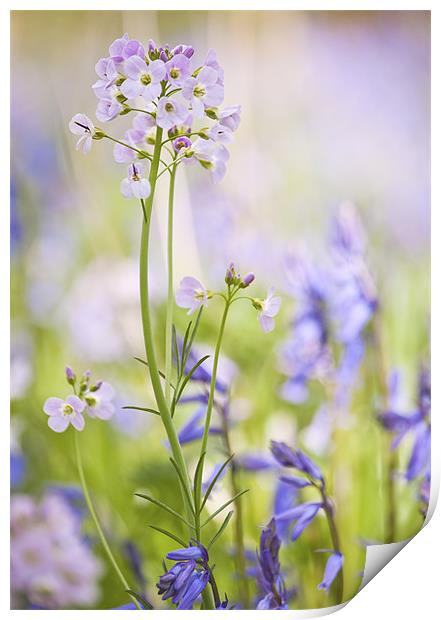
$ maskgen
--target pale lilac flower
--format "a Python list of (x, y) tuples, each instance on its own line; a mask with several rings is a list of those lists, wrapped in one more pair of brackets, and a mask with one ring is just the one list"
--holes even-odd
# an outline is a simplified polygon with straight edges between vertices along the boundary
[(176, 53), (166, 64), (167, 78), (170, 83), (176, 86), (182, 86), (186, 79), (190, 77), (191, 73), (191, 63), (188, 57), (182, 53)]
[(107, 89), (106, 96), (100, 99), (97, 106), (95, 114), (98, 120), (102, 122), (108, 122), (117, 117), (122, 110), (124, 108), (118, 99), (121, 93), (119, 89), (115, 86), (112, 86)]
[(272, 286), (268, 292), (267, 297), (263, 300), (257, 299), (253, 299), (252, 302), (254, 306), (259, 312), (258, 317), (262, 330), (267, 333), (273, 330), (275, 324), (274, 317), (279, 313), (282, 298), (274, 296), (275, 290)]
[(77, 431), (82, 431), (84, 427), (85, 423), (82, 413), (86, 404), (74, 395), (70, 395), (65, 400), (55, 397), (51, 397), (46, 400), (43, 409), (45, 413), (49, 416), (48, 423), (49, 427), (56, 432), (62, 432), (66, 430), (70, 423)]
[(229, 143), (233, 142), (234, 138), (233, 133), (227, 126), (218, 123), (211, 128), (208, 133), (209, 137), (216, 142), (225, 143)]
[(206, 58), (204, 62), (204, 65), (209, 67), (213, 69), (217, 72), (217, 83), (223, 86), (224, 82), (224, 71), (218, 62), (216, 53), (214, 49), (210, 49), (207, 54)]
[(127, 33), (117, 39), (110, 45), (109, 50), (110, 58), (114, 63), (116, 68), (120, 73), (124, 74), (124, 61), (133, 56), (137, 56), (143, 59), (145, 55), (144, 49), (141, 43), (136, 40), (130, 40)]
[(240, 105), (235, 105), (231, 106), (227, 106), (219, 110), (217, 114), (219, 121), (220, 125), (227, 127), (232, 132), (236, 131), (240, 123), (241, 107)]
[(92, 88), (98, 98), (106, 98), (109, 87), (113, 85), (118, 77), (118, 73), (116, 69), (114, 61), (110, 58), (102, 58), (95, 64), (95, 69), (99, 79), (93, 84)]
[(210, 294), (200, 281), (192, 277), (184, 277), (181, 281), (178, 291), (176, 293), (176, 302), (179, 307), (184, 308), (188, 308), (188, 315), (192, 314), (202, 306), (208, 307), (208, 301)]
[(84, 399), (88, 407), (87, 412), (91, 417), (95, 417), (103, 420), (107, 420), (111, 418), (115, 412), (115, 406), (112, 402), (115, 396), (115, 392), (112, 386), (106, 382), (100, 382), (98, 389), (89, 389), (84, 394)]
[(212, 140), (206, 140), (202, 138), (198, 138), (193, 144), (192, 149), (194, 156), (204, 168), (210, 170), (213, 181), (216, 183), (221, 181), (225, 175), (226, 171), (226, 163), (229, 158), (229, 151), (221, 144), (217, 143)]
[(173, 142), (173, 147), (176, 153), (181, 153), (182, 156), (182, 152), (190, 150), (192, 146), (192, 143), (190, 139), (186, 136), (178, 136)]
[[(144, 149), (149, 145), (154, 143), (156, 132), (156, 126), (154, 118), (151, 115), (143, 113), (139, 113), (134, 116), (131, 128), (124, 133), (124, 141), (131, 146), (140, 149)], [(128, 146), (116, 143), (113, 150), (114, 159), (118, 163), (129, 163), (134, 161), (140, 156), (137, 152)]]
[(140, 162), (134, 162), (128, 166), (128, 176), (121, 182), (120, 189), (123, 196), (128, 199), (132, 198), (141, 199), (148, 198), (151, 190), (149, 180), (141, 176), (145, 173), (146, 165)]
[(189, 77), (184, 83), (182, 89), (182, 95), (185, 99), (189, 100), (192, 106), (193, 113), (200, 118), (204, 117), (205, 108), (215, 107), (221, 104), (223, 100), (223, 86), (217, 83), (218, 77), (218, 72), (214, 69), (208, 66), (203, 66), (196, 77)]
[(94, 125), (86, 115), (79, 113), (74, 116), (69, 123), (69, 128), (72, 133), (80, 136), (76, 145), (76, 149), (86, 154), (90, 151), (92, 145), (92, 141), (95, 130)]
[(143, 59), (136, 55), (132, 55), (124, 64), (125, 72), (128, 77), (121, 86), (121, 91), (129, 100), (141, 95), (148, 103), (161, 95), (161, 81), (165, 76), (166, 72), (165, 65), (162, 60), (157, 60), (151, 61), (148, 65)]
[(174, 98), (162, 97), (158, 102), (156, 122), (158, 126), (166, 130), (168, 130), (175, 126), (185, 122), (188, 116), (188, 109), (180, 99)]

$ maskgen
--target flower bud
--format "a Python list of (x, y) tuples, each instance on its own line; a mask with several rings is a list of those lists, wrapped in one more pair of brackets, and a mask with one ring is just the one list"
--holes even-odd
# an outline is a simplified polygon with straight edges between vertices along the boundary
[(194, 52), (194, 48), (191, 46), (182, 45), (183, 48), (182, 53), (188, 58), (190, 59), (193, 56)]
[(94, 385), (90, 387), (90, 392), (96, 392), (101, 386), (103, 382), (101, 381), (96, 381), (98, 382)]
[(255, 278), (254, 274), (251, 272), (250, 272), (242, 279), (241, 288), (245, 288), (249, 286), (254, 280)]
[(76, 376), (74, 372), (71, 367), (67, 366), (66, 365), (65, 371), (66, 379), (69, 384), (73, 386), (75, 384), (76, 380)]
[(206, 108), (205, 113), (210, 119), (214, 120), (218, 120), (217, 108)]
[(103, 131), (99, 129), (95, 129), (95, 130), (92, 137), (94, 140), (98, 140), (102, 139), (107, 135)]

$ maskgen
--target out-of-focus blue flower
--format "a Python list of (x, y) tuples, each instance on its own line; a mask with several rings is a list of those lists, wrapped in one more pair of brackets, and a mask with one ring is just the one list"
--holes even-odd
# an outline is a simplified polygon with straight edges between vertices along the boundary
[[(205, 404), (198, 408), (194, 415), (189, 419), (179, 431), (178, 436), (180, 444), (183, 445), (199, 439), (203, 436), (204, 429), (203, 420), (205, 418), (206, 408)], [(215, 427), (210, 427), (209, 432), (211, 434), (222, 434), (222, 429)]]
[(309, 503), (304, 503), (297, 506), (282, 513), (275, 515), (275, 520), (282, 522), (295, 523), (291, 536), (291, 540), (293, 541), (297, 540), (304, 530), (308, 527), (315, 517), (320, 509), (323, 507), (323, 503), (317, 503), (311, 502)]
[(390, 409), (378, 415), (378, 419), (383, 428), (394, 435), (391, 445), (391, 449), (396, 449), (404, 438), (411, 432), (413, 436), (413, 445), (411, 453), (406, 469), (405, 478), (409, 481), (413, 480), (421, 474), (430, 475), (431, 428), (430, 421), (430, 404), (431, 398), (430, 373), (426, 368), (420, 372), (418, 394), (418, 409), (410, 414), (399, 413), (393, 410), (398, 398), (399, 386), (399, 378), (396, 372), (392, 374), (389, 384), (389, 401)]
[(308, 383), (311, 379), (323, 376), (330, 367), (330, 356), (327, 342), (328, 338), (328, 332), (326, 312), (326, 280), (325, 275), (302, 258), (290, 256), (287, 260), (287, 274), (290, 292), (296, 300), (298, 305), (293, 322), (293, 334), (282, 347), (280, 359), (283, 372), (290, 377), (281, 388), (281, 395), (284, 399), (294, 403), (304, 402), (308, 396)]
[(271, 441), (271, 451), (276, 460), (283, 466), (293, 468), (298, 470), (316, 480), (323, 481), (323, 475), (320, 469), (305, 453), (300, 450), (292, 450), (288, 445), (283, 442)]
[(263, 530), (260, 539), (259, 553), (258, 556), (259, 570), (257, 576), (258, 584), (263, 595), (257, 605), (257, 609), (261, 610), (266, 609), (287, 609), (287, 601), (286, 590), (283, 578), (281, 574), (281, 569), (279, 560), (280, 540), (277, 534), (275, 518), (273, 518)]
[(10, 484), (11, 488), (15, 488), (21, 485), (24, 479), (26, 470), (26, 461), (24, 456), (20, 453), (11, 451), (10, 456)]
[(161, 576), (157, 585), (159, 593), (164, 601), (171, 597), (172, 603), (177, 604), (177, 609), (192, 609), (194, 603), (206, 586), (210, 577), (210, 570), (208, 566), (208, 551), (201, 544), (172, 551), (166, 557), (178, 562), (162, 576)]
[(316, 588), (323, 590), (328, 591), (333, 582), (341, 570), (343, 565), (343, 555), (339, 552), (333, 551), (329, 557), (327, 562), (325, 568), (323, 579), (321, 583)]
[(256, 471), (271, 470), (279, 468), (280, 466), (276, 459), (271, 455), (255, 452), (257, 453), (246, 453), (239, 456), (236, 460), (237, 466), (245, 470), (250, 471)]
[(145, 591), (147, 580), (144, 573), (142, 565), (142, 560), (141, 555), (137, 546), (132, 541), (128, 540), (124, 542), (124, 550), (128, 560), (130, 566), (136, 579), (141, 592)]
[(114, 610), (137, 610), (137, 609), (136, 605), (132, 602), (125, 604), (115, 608), (112, 609)]
[[(273, 507), (273, 514), (277, 515), (277, 514), (282, 513), (292, 508), (297, 504), (298, 498), (298, 489), (294, 486), (284, 481), (281, 477), (277, 483), (277, 484), (274, 496)], [(278, 537), (285, 542), (289, 536), (289, 529), (290, 525), (289, 521), (276, 521), (276, 526)]]
[(80, 520), (83, 519), (87, 511), (87, 509), (83, 492), (79, 486), (68, 484), (50, 484), (48, 487), (48, 493), (61, 497), (69, 505), (72, 511)]

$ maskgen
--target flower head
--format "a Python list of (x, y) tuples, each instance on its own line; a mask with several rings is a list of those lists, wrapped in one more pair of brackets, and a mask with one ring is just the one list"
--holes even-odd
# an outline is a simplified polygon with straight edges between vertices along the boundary
[(115, 396), (115, 392), (112, 386), (106, 382), (99, 382), (98, 387), (94, 386), (84, 392), (83, 397), (87, 405), (87, 412), (90, 417), (95, 417), (103, 420), (107, 420), (111, 418), (115, 412), (115, 407), (112, 401)]
[(218, 71), (212, 67), (207, 66), (203, 66), (196, 77), (190, 77), (185, 80), (182, 89), (182, 96), (190, 102), (195, 116), (202, 118), (206, 107), (211, 107), (220, 105), (223, 100), (224, 93), (222, 85), (218, 83)]
[(188, 308), (188, 315), (190, 315), (203, 306), (208, 307), (208, 299), (211, 297), (211, 293), (195, 278), (191, 277), (184, 277), (181, 281), (178, 291), (176, 293), (176, 302), (179, 307), (184, 308)]
[(145, 172), (145, 165), (140, 162), (133, 162), (128, 167), (128, 175), (121, 183), (120, 189), (123, 196), (128, 199), (132, 198), (143, 199), (147, 198), (150, 194), (151, 189), (148, 179), (141, 177)]
[(141, 95), (148, 103), (161, 95), (161, 80), (165, 77), (166, 71), (165, 65), (163, 61), (158, 59), (154, 60), (147, 64), (145, 60), (134, 54), (124, 62), (124, 68), (127, 78), (121, 86), (121, 91), (126, 98), (131, 99)]
[(210, 577), (210, 570), (208, 566), (208, 554), (206, 549), (200, 544), (186, 548), (179, 549), (168, 554), (167, 558), (178, 562), (171, 569), (161, 576), (157, 585), (159, 594), (162, 595), (163, 600), (170, 598), (174, 604), (177, 604), (177, 609), (192, 609), (194, 603), (206, 586)]
[(190, 75), (191, 73), (191, 63), (189, 59), (185, 54), (181, 53), (177, 53), (168, 61), (165, 63), (167, 78), (170, 83), (176, 86), (181, 86)]
[(76, 145), (76, 149), (86, 154), (90, 151), (92, 144), (93, 137), (95, 133), (95, 128), (93, 124), (86, 115), (79, 113), (74, 116), (69, 123), (69, 128), (72, 133), (80, 136)]
[(258, 583), (264, 595), (257, 605), (257, 609), (287, 609), (287, 601), (285, 585), (281, 573), (279, 558), (280, 540), (277, 534), (275, 518), (274, 517), (263, 530), (260, 538), (260, 542), (258, 558), (259, 565), (258, 578)]
[(59, 433), (65, 431), (71, 423), (77, 431), (82, 431), (84, 427), (85, 423), (82, 413), (85, 408), (85, 403), (78, 397), (74, 395), (69, 395), (65, 400), (55, 397), (51, 397), (47, 399), (43, 407), (43, 411), (49, 416), (48, 425), (52, 430)]
[(188, 109), (179, 98), (161, 97), (158, 103), (156, 119), (157, 125), (165, 130), (168, 130), (177, 125), (184, 123), (188, 117)]
[(326, 564), (325, 570), (322, 582), (316, 588), (323, 590), (328, 591), (333, 582), (342, 569), (343, 563), (343, 555), (339, 552), (334, 551), (330, 555)]
[(274, 296), (275, 290), (272, 286), (268, 292), (267, 297), (263, 300), (255, 298), (252, 301), (253, 305), (259, 312), (258, 317), (262, 330), (266, 333), (273, 331), (275, 323), (274, 318), (279, 312), (281, 304), (281, 297)]

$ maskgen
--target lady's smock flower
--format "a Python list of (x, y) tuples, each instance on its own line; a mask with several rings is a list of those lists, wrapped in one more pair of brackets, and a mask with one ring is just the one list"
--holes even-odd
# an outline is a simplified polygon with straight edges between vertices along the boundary
[(137, 96), (141, 96), (148, 102), (152, 101), (161, 94), (161, 81), (165, 77), (166, 71), (165, 65), (162, 60), (157, 60), (151, 61), (148, 65), (143, 59), (136, 55), (127, 59), (124, 64), (124, 68), (127, 78), (121, 86), (121, 91), (128, 99), (132, 99)]
[(151, 188), (148, 179), (142, 177), (145, 171), (145, 164), (138, 162), (134, 162), (128, 166), (128, 176), (121, 182), (120, 189), (123, 196), (128, 199), (132, 198), (143, 199), (147, 198), (150, 194)]
[(182, 89), (182, 96), (190, 102), (194, 113), (199, 118), (204, 117), (205, 108), (218, 106), (222, 103), (224, 94), (223, 86), (218, 83), (218, 72), (213, 68), (205, 65), (199, 72), (196, 77), (189, 77), (184, 83)]
[(259, 312), (258, 317), (262, 330), (266, 333), (271, 332), (274, 328), (275, 322), (274, 318), (279, 312), (281, 304), (281, 297), (274, 296), (275, 290), (272, 286), (269, 290), (266, 298), (262, 300), (255, 298), (252, 301), (253, 305)]
[(77, 431), (82, 431), (84, 427), (85, 423), (82, 413), (87, 405), (75, 395), (70, 395), (65, 400), (55, 397), (51, 397), (47, 399), (43, 407), (43, 411), (49, 416), (48, 425), (54, 431), (59, 433), (65, 431), (71, 423)]
[(188, 308), (188, 315), (190, 315), (203, 306), (207, 307), (211, 294), (196, 278), (190, 277), (184, 277), (181, 281), (178, 291), (176, 293), (176, 302), (179, 307), (184, 308)]
[(76, 149), (79, 150), (85, 154), (89, 152), (92, 146), (92, 142), (95, 132), (95, 128), (92, 122), (86, 115), (79, 113), (74, 116), (69, 123), (69, 128), (72, 133), (80, 136), (76, 144)]

